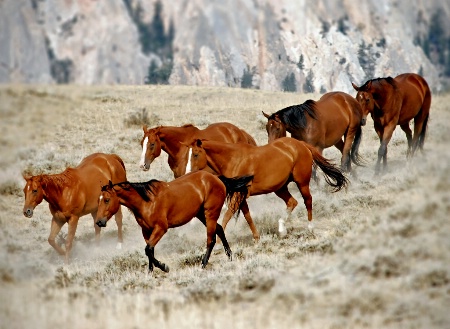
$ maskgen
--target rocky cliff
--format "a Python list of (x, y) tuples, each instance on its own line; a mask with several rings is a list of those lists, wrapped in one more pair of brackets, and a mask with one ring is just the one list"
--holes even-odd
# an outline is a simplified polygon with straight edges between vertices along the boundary
[(355, 2), (350, 0), (291, 1), (287, 0), (230, 0), (226, 1), (194, 0), (165, 1), (127, 0), (103, 1), (94, 0), (0, 0), (0, 83), (142, 84), (147, 82), (178, 84), (248, 87), (266, 90), (307, 91), (323, 92), (333, 90), (351, 91), (351, 81), (359, 84), (370, 78), (409, 72), (421, 72), (435, 90), (441, 87), (442, 78), (450, 72), (450, 29), (450, 2), (437, 0), (371, 0)]

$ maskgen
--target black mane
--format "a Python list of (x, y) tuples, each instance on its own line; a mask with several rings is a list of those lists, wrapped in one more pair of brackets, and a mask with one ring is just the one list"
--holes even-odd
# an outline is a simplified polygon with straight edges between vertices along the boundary
[[(151, 180), (146, 182), (139, 182), (133, 183), (128, 181), (115, 184), (111, 185), (113, 186), (111, 187), (118, 186), (125, 190), (130, 190), (130, 188), (133, 188), (141, 197), (145, 202), (151, 201), (149, 195), (151, 194), (156, 195), (156, 193), (155, 189), (159, 182), (161, 181), (154, 179)], [(102, 187), (102, 191), (106, 190), (111, 186), (107, 185), (106, 185)]]
[(369, 80), (364, 83), (365, 84), (360, 87), (361, 90), (366, 90), (369, 83), (370, 82), (375, 82), (381, 84), (382, 82), (386, 82), (392, 86), (392, 87), (396, 88), (396, 86), (395, 82), (393, 78), (389, 76), (390, 77), (381, 77)]
[(315, 112), (316, 101), (310, 99), (306, 101), (302, 104), (290, 106), (276, 112), (271, 115), (268, 119), (274, 119), (275, 115), (277, 115), (283, 124), (296, 130), (306, 128), (306, 117), (305, 112), (314, 119), (318, 119)]

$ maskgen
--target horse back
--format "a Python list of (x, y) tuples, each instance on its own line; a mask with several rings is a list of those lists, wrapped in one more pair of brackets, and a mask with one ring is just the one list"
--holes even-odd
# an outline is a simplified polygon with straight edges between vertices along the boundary
[(227, 122), (218, 122), (210, 125), (203, 130), (199, 132), (199, 138), (201, 138), (229, 143), (244, 143), (252, 145), (256, 145), (256, 143), (252, 136), (243, 130), (232, 124)]
[(110, 179), (114, 183), (122, 182), (127, 180), (126, 175), (125, 166), (121, 158), (114, 154), (95, 153), (83, 159), (81, 163), (74, 169), (74, 175), (78, 181), (77, 187), (79, 198), (85, 200), (79, 201), (85, 203), (85, 209), (88, 213), (93, 209), (97, 208), (98, 199), (102, 186), (107, 185)]

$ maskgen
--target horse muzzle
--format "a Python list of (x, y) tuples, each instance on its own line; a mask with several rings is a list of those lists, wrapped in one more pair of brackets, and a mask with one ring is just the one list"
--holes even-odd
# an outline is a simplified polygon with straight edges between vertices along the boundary
[(24, 209), (23, 213), (25, 217), (30, 218), (33, 216), (33, 209), (31, 208), (28, 208)]
[(101, 219), (97, 221), (96, 224), (97, 226), (102, 227), (106, 227), (107, 223), (107, 220), (105, 219)]

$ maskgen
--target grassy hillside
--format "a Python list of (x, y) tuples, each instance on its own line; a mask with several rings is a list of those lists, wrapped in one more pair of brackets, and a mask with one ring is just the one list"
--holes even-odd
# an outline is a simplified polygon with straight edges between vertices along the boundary
[[(249, 198), (250, 211), (262, 236), (259, 243), (254, 243), (249, 229), (242, 215), (227, 227), (226, 234), (234, 254), (233, 262), (229, 262), (223, 250), (215, 251), (205, 271), (200, 268), (200, 257), (205, 250), (206, 231), (198, 220), (180, 228), (169, 230), (155, 249), (155, 255), (172, 269), (168, 275), (156, 269), (153, 276), (147, 275), (147, 263), (141, 231), (130, 212), (124, 211), (124, 249), (114, 249), (118, 233), (113, 220), (103, 229), (100, 246), (94, 244), (93, 220), (88, 216), (81, 219), (76, 233), (72, 263), (66, 266), (47, 241), (50, 227), (50, 213), (45, 202), (36, 208), (33, 219), (22, 216), (24, 181), (20, 173), (58, 173), (94, 152), (115, 152), (125, 161), (129, 181), (172, 180), (165, 153), (153, 163), (149, 172), (142, 172), (138, 166), (143, 123), (153, 126), (192, 123), (202, 128), (213, 122), (228, 121), (248, 131), (260, 145), (267, 142), (262, 111), (269, 113), (319, 96), (234, 89), (156, 86), (79, 87), (75, 86), (0, 86), (0, 93), (0, 249), (0, 328), (142, 328), (146, 327), (209, 328), (300, 328), (444, 328), (449, 324), (450, 290), (450, 147), (450, 95), (434, 96), (425, 151), (409, 162), (406, 158), (406, 138), (400, 129), (396, 129), (388, 150), (389, 172), (374, 178), (374, 167), (379, 143), (371, 119), (364, 128), (361, 154), (369, 165), (357, 168), (348, 190), (330, 194), (322, 178), (318, 185), (312, 182), (314, 233), (307, 231), (306, 210), (294, 185), (290, 189), (299, 202), (285, 238), (277, 236), (277, 220), (285, 214), (283, 202), (273, 194)], [(338, 163), (340, 159), (338, 151), (328, 148), (324, 154)], [(68, 230), (64, 226), (61, 239)]]

